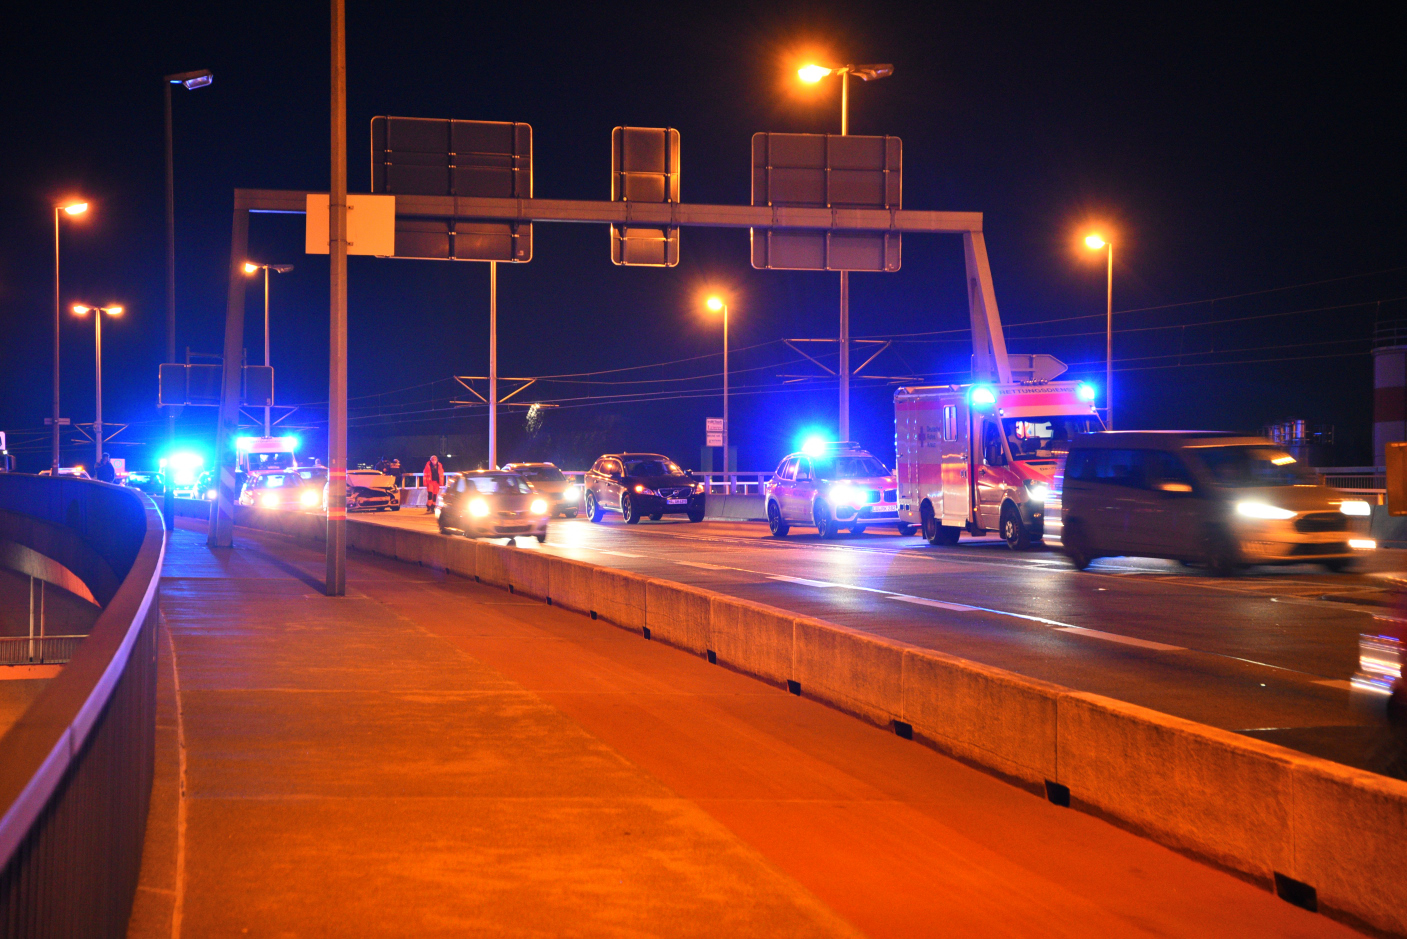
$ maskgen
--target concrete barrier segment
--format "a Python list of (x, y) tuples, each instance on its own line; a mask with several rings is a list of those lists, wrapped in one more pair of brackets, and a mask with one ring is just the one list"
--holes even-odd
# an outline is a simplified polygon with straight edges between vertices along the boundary
[(1069, 787), (1072, 804), (1082, 804), (1122, 821), (1168, 845), (1247, 874), (1269, 886), (1275, 872), (1288, 873), (1296, 870), (1293, 831), (1293, 772), (1301, 757), (1284, 748), (1102, 696), (1068, 691), (1059, 697), (1055, 780)]
[(586, 563), (551, 555), (549, 563), (549, 592), (554, 605), (558, 605), (574, 611), (589, 615), (595, 610), (594, 583), (595, 566)]
[(651, 638), (698, 655), (705, 655), (712, 646), (710, 644), (711, 592), (664, 580), (650, 579), (646, 585), (646, 612), (645, 625), (651, 632)]
[(629, 630), (642, 633), (646, 626), (646, 585), (649, 578), (628, 572), (604, 567), (594, 567), (592, 573), (591, 586), (592, 608), (600, 618)]
[(445, 569), (450, 573), (471, 579), (477, 577), (477, 547), (473, 541), (458, 537), (445, 537)]
[(1294, 868), (1282, 872), (1315, 888), (1320, 909), (1395, 935), (1407, 935), (1407, 899), (1404, 894), (1403, 874), (1407, 867), (1407, 783), (1309, 757), (1297, 757), (1292, 770)]
[(806, 617), (796, 617), (794, 621), (792, 679), (799, 683), (804, 696), (822, 701), (881, 726), (892, 727), (892, 720), (903, 717), (903, 673), (904, 647), (867, 634)]
[(713, 595), (710, 606), (710, 647), (716, 654), (717, 663), (783, 687), (793, 679), (793, 657), (795, 614), (769, 606), (722, 595)]
[(480, 582), (507, 589), (510, 584), (507, 555), (510, 550), (505, 546), (484, 541), (476, 541), (476, 576)]
[(963, 760), (990, 768), (1030, 786), (1039, 787), (1047, 780), (1057, 781), (1057, 701), (1066, 688), (934, 651), (907, 648), (903, 658), (903, 701), (899, 717), (911, 726), (916, 737)]
[(537, 599), (546, 600), (551, 594), (548, 556), (535, 550), (515, 548), (507, 548), (507, 559), (509, 580), (516, 593), (522, 593)]

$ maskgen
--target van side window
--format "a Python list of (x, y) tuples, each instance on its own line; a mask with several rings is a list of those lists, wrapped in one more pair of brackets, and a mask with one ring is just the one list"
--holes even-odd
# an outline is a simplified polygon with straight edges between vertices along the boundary
[(942, 429), (942, 439), (945, 441), (955, 441), (957, 438), (957, 409), (956, 405), (944, 405), (942, 411), (943, 422)]
[(1151, 451), (1147, 454), (1146, 465), (1146, 475), (1151, 486), (1160, 483), (1181, 483), (1191, 487), (1193, 483), (1193, 479), (1187, 467), (1176, 455), (1162, 451)]
[(1082, 450), (1072, 450), (1069, 454), (1066, 467), (1065, 478), (1083, 481), (1093, 481), (1095, 463), (1092, 451)]
[(1111, 449), (1098, 451), (1095, 461), (1095, 480), (1102, 483), (1135, 488), (1144, 488), (1146, 484), (1144, 469), (1144, 462), (1145, 451), (1128, 449)]
[(985, 421), (983, 429), (983, 454), (984, 462), (990, 466), (997, 466), (1006, 465), (1001, 444), (1001, 435), (998, 425), (992, 421)]

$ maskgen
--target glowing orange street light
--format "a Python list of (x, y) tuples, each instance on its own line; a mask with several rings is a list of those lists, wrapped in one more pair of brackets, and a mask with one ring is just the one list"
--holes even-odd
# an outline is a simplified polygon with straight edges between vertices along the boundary
[(94, 428), (94, 438), (96, 450), (96, 462), (100, 463), (102, 459), (104, 438), (102, 428), (102, 374), (101, 325), (103, 312), (114, 317), (122, 314), (124, 308), (118, 305), (100, 306), (92, 306), (76, 303), (71, 309), (74, 314), (82, 316), (91, 312), (95, 313), (96, 389), (96, 406)]
[(1086, 247), (1096, 251), (1105, 249), (1107, 253), (1106, 340), (1106, 385), (1105, 389), (1106, 405), (1106, 427), (1112, 430), (1114, 426), (1112, 400), (1112, 257), (1113, 247), (1112, 242), (1107, 240), (1097, 233), (1091, 233), (1084, 240)]
[(723, 425), (721, 439), (723, 455), (723, 468), (725, 479), (725, 491), (729, 494), (733, 494), (733, 484), (732, 477), (729, 473), (729, 451), (728, 446), (729, 412), (728, 399), (729, 391), (728, 342), (728, 309), (726, 301), (715, 294), (706, 300), (706, 305), (709, 310), (722, 313), (723, 329)]
[[(270, 295), (269, 277), (270, 272), (285, 273), (293, 270), (293, 265), (268, 264), (260, 264), (250, 261), (246, 261), (243, 266), (244, 273), (251, 276), (262, 270), (264, 274), (264, 367), (270, 366), (270, 325), (269, 321)], [(266, 405), (264, 409), (264, 437), (271, 437), (271, 408)]]
[(243, 270), (246, 275), (252, 275), (260, 270), (260, 265), (250, 262), (246, 262), (243, 266)]
[(61, 206), (64, 212), (72, 216), (83, 214), (88, 210), (88, 203), (83, 202)]
[(803, 67), (798, 70), (798, 74), (801, 80), (808, 83), (815, 83), (828, 76), (832, 73), (833, 69), (817, 65), (811, 64)]

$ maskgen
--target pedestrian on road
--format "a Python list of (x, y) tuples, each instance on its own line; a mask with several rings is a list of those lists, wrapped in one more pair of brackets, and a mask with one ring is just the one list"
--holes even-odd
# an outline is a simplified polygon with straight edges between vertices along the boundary
[(433, 513), (438, 493), (444, 484), (445, 477), (443, 465), (439, 462), (437, 456), (432, 454), (424, 468), (423, 474), (425, 486), (427, 491), (426, 505), (427, 513)]
[(104, 452), (101, 459), (95, 468), (93, 477), (99, 481), (110, 483), (114, 482), (116, 478), (116, 471), (114, 465), (112, 464), (110, 454)]

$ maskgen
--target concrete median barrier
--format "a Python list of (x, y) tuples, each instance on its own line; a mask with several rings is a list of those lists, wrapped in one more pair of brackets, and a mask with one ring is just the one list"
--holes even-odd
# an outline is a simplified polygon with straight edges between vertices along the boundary
[(903, 714), (903, 682), (904, 646), (814, 619), (801, 617), (793, 619), (792, 679), (799, 683), (802, 695), (823, 701), (885, 727)]
[[(928, 649), (922, 649), (735, 597), (543, 553), (425, 532), (404, 532), (367, 522), (350, 523), (349, 544), (386, 555), (432, 565), (577, 610), (697, 654), (712, 652), (718, 663), (883, 725), (899, 720), (914, 739), (1032, 788), (1054, 782), (1050, 797), (1109, 819), (1171, 847), (1235, 871), (1296, 900), (1377, 931), (1407, 935), (1407, 798), (1407, 783), (1358, 771), (1280, 747), (1093, 694), (1082, 693)], [(281, 532), (300, 540), (322, 540), (322, 517), (240, 508), (236, 524)]]
[(646, 624), (652, 638), (699, 655), (705, 655), (710, 648), (710, 624), (712, 592), (658, 579), (650, 579), (646, 585)]
[(780, 609), (723, 595), (714, 595), (710, 605), (710, 642), (718, 664), (753, 675), (776, 685), (785, 686), (793, 677), (792, 658), (796, 615)]
[(904, 651), (902, 719), (911, 725), (916, 736), (965, 761), (981, 765), (1036, 788), (1057, 777), (1057, 705), (1064, 688), (933, 651), (909, 648)]

